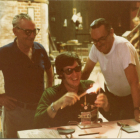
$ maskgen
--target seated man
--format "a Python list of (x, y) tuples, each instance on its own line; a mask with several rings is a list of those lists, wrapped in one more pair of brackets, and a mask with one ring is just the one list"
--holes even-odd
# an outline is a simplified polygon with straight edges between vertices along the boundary
[[(80, 98), (79, 99), (79, 95), (86, 91), (86, 90), (92, 86), (90, 85), (94, 83), (93, 82), (88, 80), (81, 80), (80, 82), (81, 76), (81, 62), (77, 54), (69, 52), (64, 52), (57, 56), (55, 61), (56, 71), (59, 76), (62, 80), (62, 82), (60, 85), (56, 85), (45, 90), (40, 100), (36, 111), (35, 118), (35, 127), (37, 128), (62, 126), (63, 125), (67, 125), (69, 121), (76, 121), (80, 122), (81, 121), (79, 117), (77, 116), (81, 114), (81, 111), (89, 111), (97, 107), (101, 107), (104, 110), (106, 110), (108, 106), (108, 101), (105, 95), (101, 93), (97, 95), (97, 100), (95, 97), (95, 93), (91, 94), (88, 94)], [(96, 99), (96, 105), (95, 107), (94, 103)]]

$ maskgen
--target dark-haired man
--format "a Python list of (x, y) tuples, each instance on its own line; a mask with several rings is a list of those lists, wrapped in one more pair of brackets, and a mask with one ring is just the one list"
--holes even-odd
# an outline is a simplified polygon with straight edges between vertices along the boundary
[[(37, 128), (52, 127), (58, 126), (67, 125), (69, 121), (77, 121), (81, 122), (77, 115), (80, 115), (82, 110), (83, 110), (85, 99), (84, 97), (79, 98), (79, 95), (86, 91), (90, 86), (93, 82), (88, 80), (84, 80), (80, 81), (81, 77), (81, 61), (77, 55), (77, 54), (69, 52), (65, 52), (63, 53), (62, 53), (57, 56), (55, 61), (56, 71), (59, 76), (62, 80), (62, 83), (58, 85), (49, 88), (45, 90), (39, 102), (35, 116), (35, 127)], [(96, 101), (96, 105), (106, 110), (107, 103), (103, 100), (107, 100), (106, 96), (100, 93), (97, 97)], [(86, 101), (88, 105), (87, 107), (86, 105), (85, 111), (90, 108), (91, 110), (95, 107), (94, 104), (94, 96), (95, 94), (87, 95), (86, 96)]]
[(88, 79), (88, 78), (90, 74), (97, 62), (101, 63), (100, 64), (101, 70), (103, 74), (105, 79), (105, 83), (106, 95), (108, 99), (109, 104), (108, 105), (108, 111), (107, 109), (105, 113), (104, 111), (104, 116), (109, 120), (129, 119), (135, 117), (136, 121), (140, 122), (140, 93), (139, 88), (140, 72), (140, 68), (138, 56), (136, 51), (132, 44), (127, 40), (122, 37), (116, 36), (113, 29), (109, 23), (104, 19), (100, 18), (93, 21), (90, 26), (91, 28), (91, 36), (93, 41), (93, 45), (90, 51), (89, 57), (85, 67), (82, 74), (82, 79)]

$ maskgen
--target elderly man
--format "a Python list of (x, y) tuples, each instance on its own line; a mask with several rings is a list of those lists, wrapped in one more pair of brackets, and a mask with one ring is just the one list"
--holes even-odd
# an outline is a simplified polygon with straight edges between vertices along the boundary
[(0, 102), (2, 106), (4, 106), (2, 118), (3, 126), (3, 130), (4, 138), (17, 138), (17, 130), (33, 129), (33, 120), (38, 102), (44, 90), (44, 70), (47, 74), (48, 78), (48, 86), (52, 86), (53, 80), (53, 74), (51, 64), (47, 54), (45, 50), (42, 45), (34, 41), (35, 37), (39, 33), (39, 29), (37, 28), (29, 15), (21, 13), (22, 14), (16, 15), (13, 19), (13, 31), (16, 37), (14, 41), (0, 48), (0, 70), (2, 70), (4, 76), (5, 88), (5, 93), (0, 96)]
[[(90, 111), (97, 107), (95, 106), (102, 107), (100, 108), (106, 109), (105, 101), (104, 100), (106, 99), (104, 95), (102, 93), (98, 95), (96, 99), (95, 94), (92, 94), (86, 95), (86, 104), (85, 101), (85, 96), (80, 98), (79, 99), (79, 95), (86, 91), (90, 87), (93, 82), (88, 80), (84, 80), (80, 81), (81, 77), (81, 61), (77, 55), (77, 54), (69, 52), (64, 52), (57, 56), (55, 61), (56, 71), (59, 76), (62, 80), (61, 84), (51, 87), (45, 90), (39, 102), (35, 116), (35, 127), (37, 128), (52, 127), (58, 126), (67, 125), (69, 121), (79, 121), (80, 123), (80, 119), (78, 117), (81, 113), (81, 111)], [(96, 100), (96, 106), (94, 104), (95, 100)], [(95, 119), (94, 116), (93, 119)], [(99, 106), (98, 105), (100, 102)]]
[(88, 79), (89, 76), (97, 62), (99, 62), (101, 69), (105, 79), (105, 83), (106, 95), (108, 99), (108, 109), (104, 112), (104, 116), (109, 120), (114, 120), (135, 118), (136, 121), (140, 122), (140, 107), (140, 97), (139, 88), (140, 72), (140, 68), (138, 56), (136, 51), (132, 44), (130, 42), (123, 38), (115, 35), (113, 29), (109, 23), (104, 19), (103, 18), (99, 18), (99, 19), (94, 20), (90, 26), (91, 28), (91, 36), (93, 41), (93, 45), (90, 51), (89, 57), (87, 61), (86, 65), (82, 73), (82, 79)]

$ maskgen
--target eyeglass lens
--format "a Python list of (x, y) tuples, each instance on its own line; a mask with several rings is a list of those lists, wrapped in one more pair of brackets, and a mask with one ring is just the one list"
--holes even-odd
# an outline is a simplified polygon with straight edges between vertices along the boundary
[(81, 70), (81, 66), (76, 66), (76, 67), (72, 69), (70, 68), (69, 68), (63, 71), (67, 74), (68, 75), (69, 75), (73, 73), (73, 71), (78, 72), (82, 71)]
[(35, 35), (37, 35), (38, 34), (40, 30), (37, 28), (38, 29), (30, 30), (24, 30), (26, 34), (26, 35), (30, 36), (33, 31), (34, 36)]
[(101, 38), (97, 40), (93, 40), (94, 45), (95, 44), (99, 42), (101, 43), (101, 42), (106, 40), (106, 39), (109, 34), (109, 32), (106, 36), (102, 37)]
[(19, 29), (24, 31), (27, 36), (30, 36), (33, 31), (34, 35), (37, 35), (39, 33), (40, 29), (38, 28), (37, 28), (33, 30), (27, 29), (23, 29), (19, 27), (16, 27)]

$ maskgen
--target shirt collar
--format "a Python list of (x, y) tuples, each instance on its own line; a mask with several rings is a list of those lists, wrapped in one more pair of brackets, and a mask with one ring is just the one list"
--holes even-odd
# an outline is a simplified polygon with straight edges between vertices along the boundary
[(103, 55), (108, 56), (114, 51), (115, 47), (115, 42), (116, 38), (115, 40), (116, 36), (114, 33), (114, 39), (112, 47), (109, 53)]
[[(77, 95), (79, 95), (86, 91), (88, 87), (80, 81), (80, 82)], [(59, 93), (67, 94), (66, 93), (68, 92), (63, 83), (62, 81), (61, 84), (59, 88)]]
[[(34, 42), (33, 49), (41, 49), (41, 46), (40, 48), (37, 42)], [(14, 46), (18, 47), (17, 44), (16, 39), (17, 41), (17, 36), (14, 40)]]
[(41, 48), (36, 41), (35, 43), (34, 41), (34, 45), (33, 48), (36, 49), (41, 49)]

